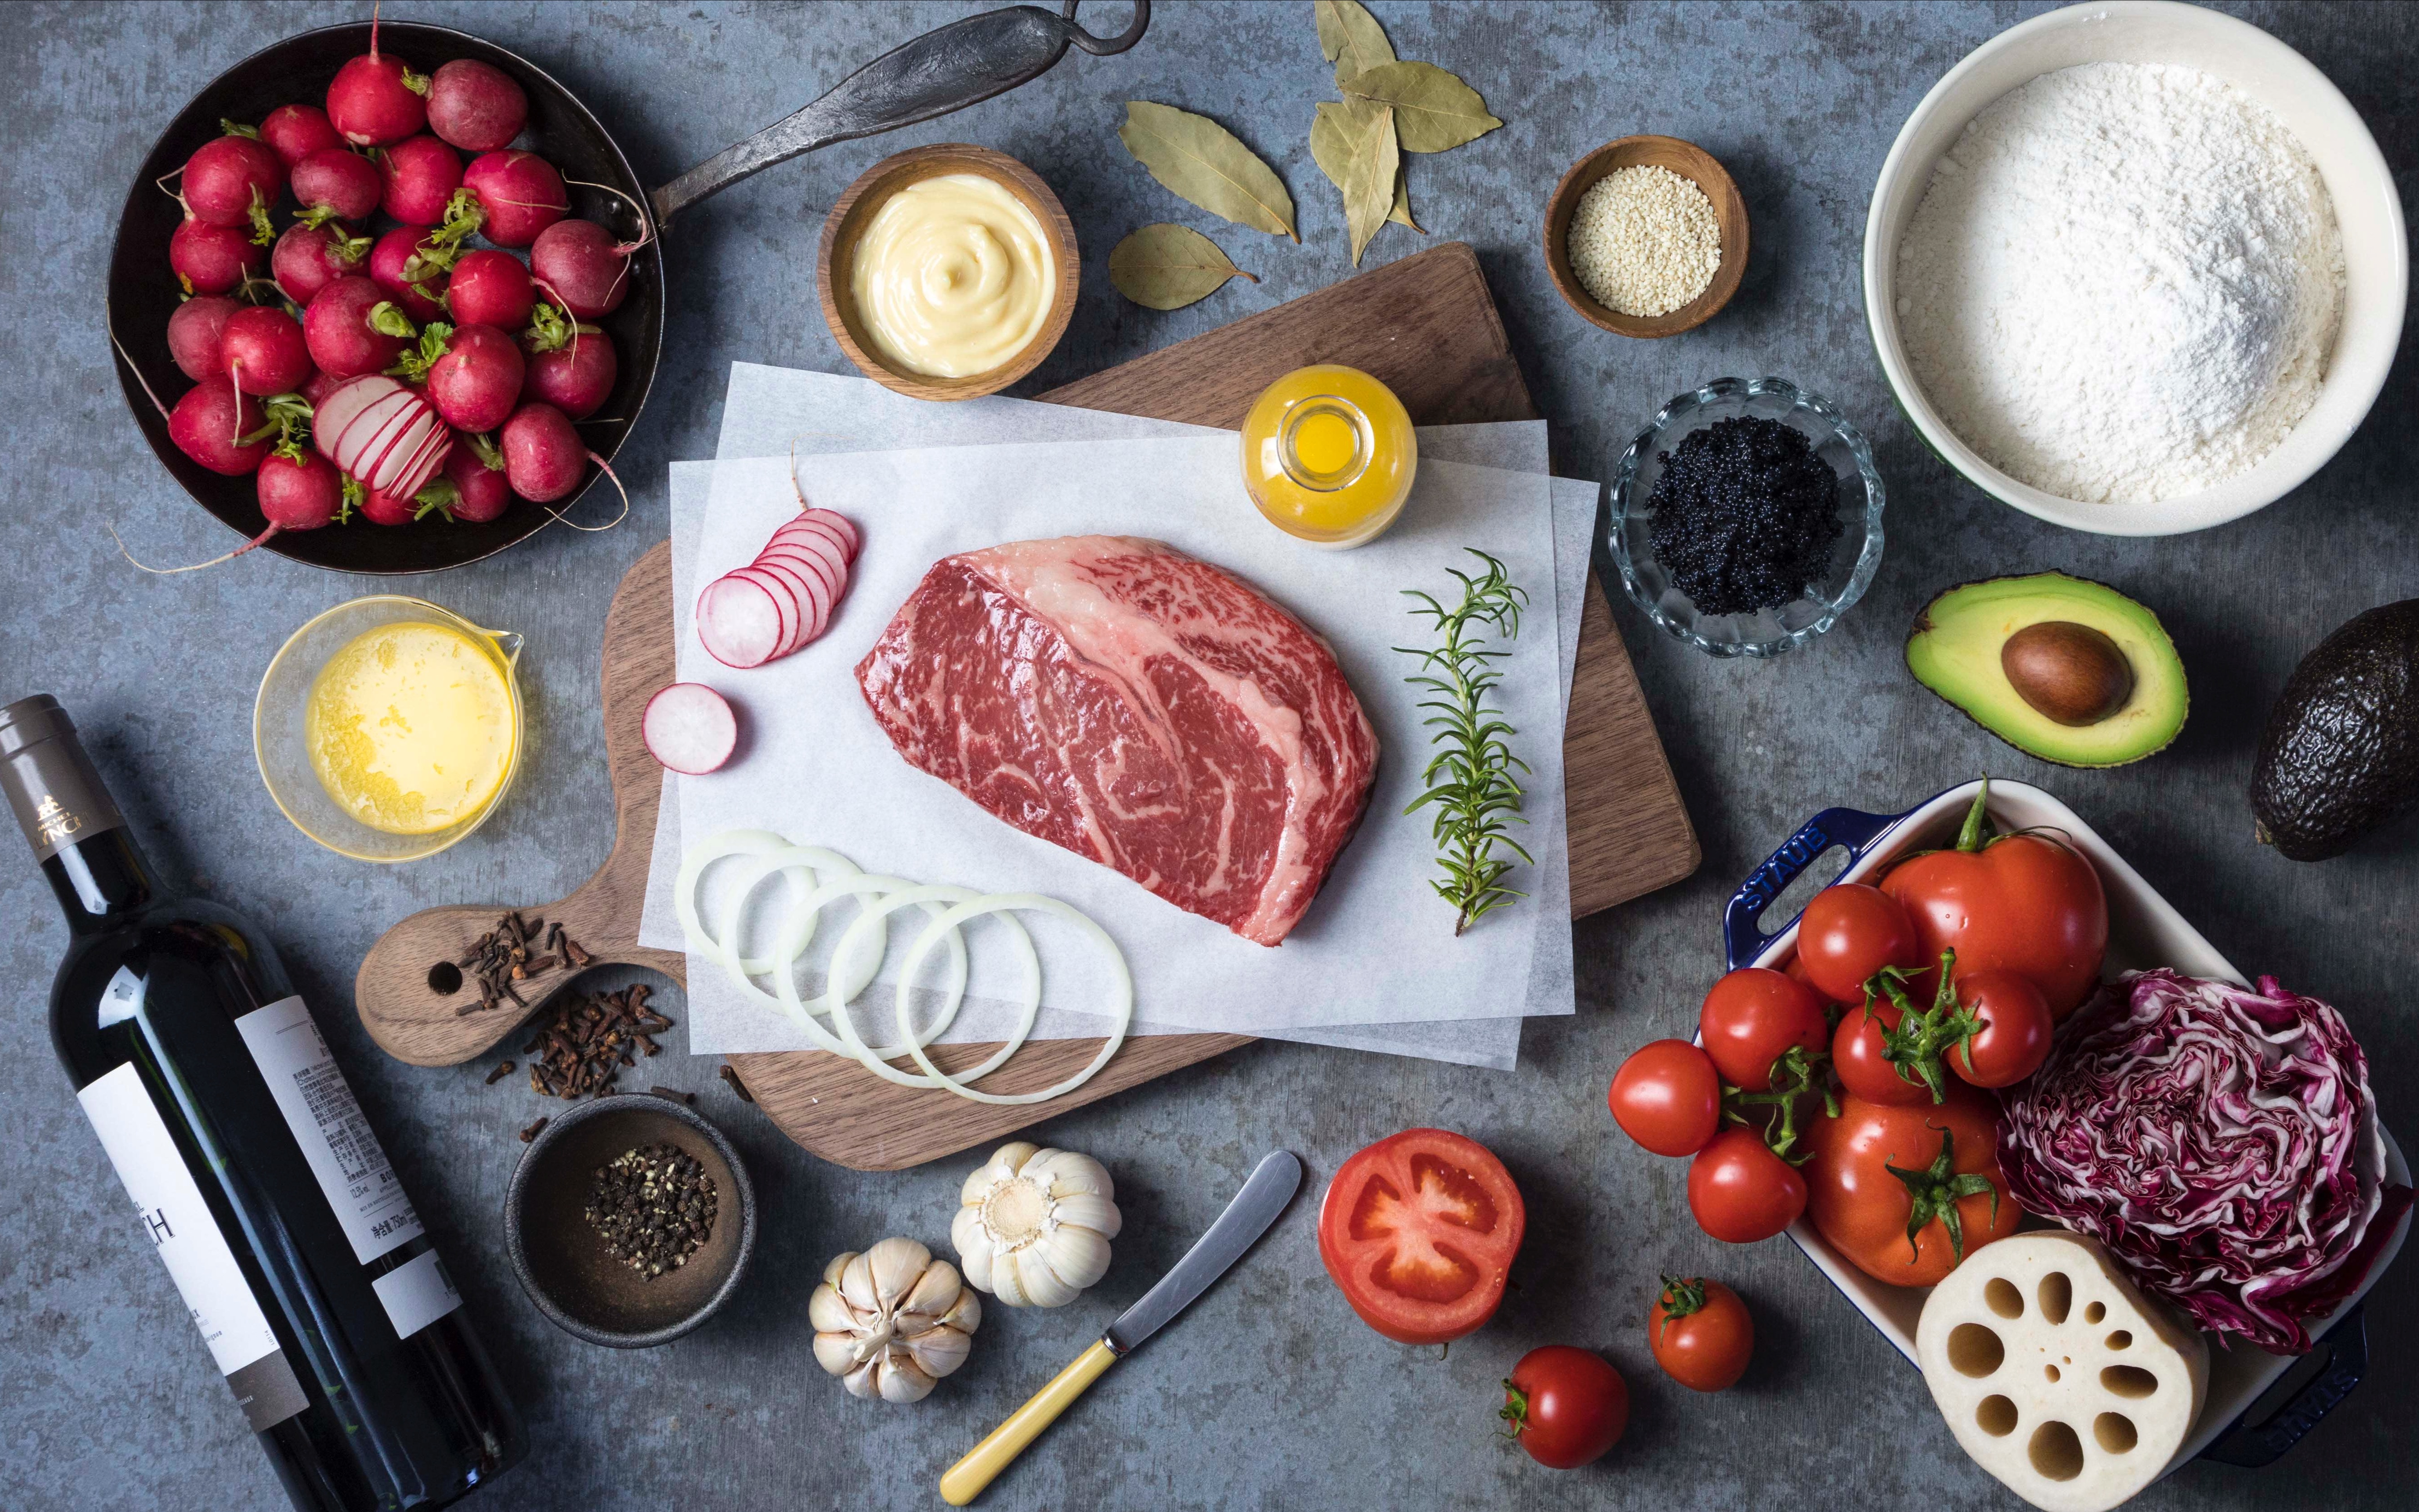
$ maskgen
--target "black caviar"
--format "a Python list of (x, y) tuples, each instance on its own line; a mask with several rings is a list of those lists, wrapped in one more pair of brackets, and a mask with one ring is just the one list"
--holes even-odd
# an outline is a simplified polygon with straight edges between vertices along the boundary
[(1804, 434), (1776, 420), (1749, 416), (1723, 419), (1686, 436), (1675, 449), (1658, 455), (1662, 470), (1653, 494), (1650, 536), (1656, 557), (1701, 614), (1749, 614), (1796, 600), (1826, 577), (1842, 526), (1837, 515), (1839, 478)]

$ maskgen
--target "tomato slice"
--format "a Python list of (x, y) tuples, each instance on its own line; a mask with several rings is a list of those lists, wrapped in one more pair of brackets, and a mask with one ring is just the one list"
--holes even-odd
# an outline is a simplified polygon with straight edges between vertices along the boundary
[(1507, 1170), (1487, 1149), (1460, 1134), (1420, 1127), (1406, 1131), (1356, 1152), (1344, 1163), (1328, 1187), (1319, 1220), (1319, 1250), (1324, 1266), (1358, 1316), (1379, 1333), (1405, 1344), (1434, 1344), (1466, 1336), (1496, 1312), (1525, 1231), (1525, 1205)]

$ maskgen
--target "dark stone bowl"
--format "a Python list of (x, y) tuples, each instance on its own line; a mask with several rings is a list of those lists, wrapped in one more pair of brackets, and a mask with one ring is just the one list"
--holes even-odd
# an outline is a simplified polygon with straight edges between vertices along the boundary
[[(588, 1101), (554, 1117), (524, 1154), (509, 1183), (504, 1212), (508, 1254), (516, 1277), (539, 1310), (555, 1324), (586, 1342), (614, 1348), (647, 1348), (667, 1343), (695, 1329), (723, 1305), (738, 1288), (757, 1239), (757, 1217), (752, 1185), (734, 1149), (716, 1126), (675, 1100), (648, 1094), (626, 1094)], [(611, 1256), (582, 1214), (596, 1169), (634, 1147), (668, 1143), (699, 1160), (716, 1187), (716, 1218), (710, 1240), (678, 1269), (648, 1280)]]

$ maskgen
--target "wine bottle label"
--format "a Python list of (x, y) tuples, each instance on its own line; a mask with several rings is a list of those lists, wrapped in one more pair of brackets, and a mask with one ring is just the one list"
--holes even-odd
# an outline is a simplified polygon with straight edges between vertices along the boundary
[(406, 1338), (460, 1306), (463, 1300), (439, 1260), (437, 1252), (432, 1248), (372, 1282), (399, 1339)]
[(240, 1016), (235, 1023), (359, 1259), (364, 1265), (421, 1234), (424, 1228), (301, 998), (295, 995)]
[(281, 1350), (264, 1314), (133, 1063), (129, 1061), (82, 1089), (79, 1098), (151, 1242), (255, 1432), (304, 1411), (308, 1401)]

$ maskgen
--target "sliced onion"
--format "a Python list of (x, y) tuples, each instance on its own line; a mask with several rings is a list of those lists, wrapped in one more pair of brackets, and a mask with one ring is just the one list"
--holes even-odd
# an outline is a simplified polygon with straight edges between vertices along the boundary
[(994, 1068), (992, 1062), (959, 1080), (935, 1066), (911, 1036), (908, 1040), (908, 1053), (936, 1084), (973, 1101), (995, 1105), (1023, 1105), (1047, 1101), (1081, 1087), (1102, 1069), (1121, 1046), (1132, 1022), (1133, 1006), (1132, 978), (1121, 952), (1105, 931), (1087, 916), (1058, 900), (1033, 893), (989, 894), (962, 903), (932, 921), (913, 944), (902, 965), (895, 1005), (902, 1034), (906, 1030), (910, 993), (917, 968), (944, 935), (952, 933), (971, 918), (1017, 910), (1044, 911), (1076, 927), (1097, 942), (1112, 962), (1117, 985), (1116, 1026), (1094, 1058), (1080, 1072), (1051, 1088), (1021, 1094), (997, 1094), (978, 1091), (963, 1084)]

